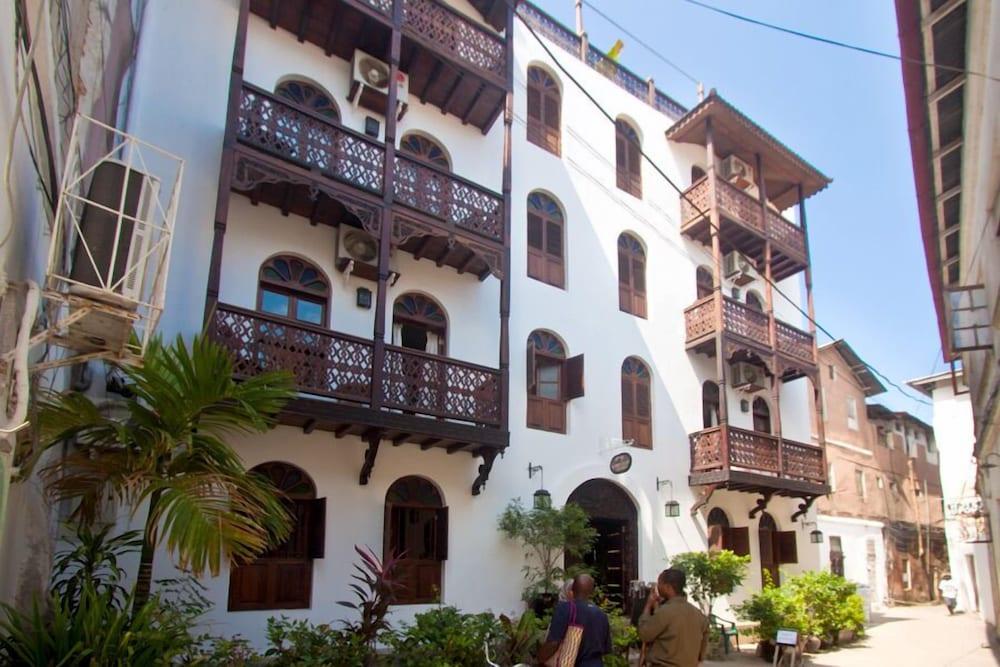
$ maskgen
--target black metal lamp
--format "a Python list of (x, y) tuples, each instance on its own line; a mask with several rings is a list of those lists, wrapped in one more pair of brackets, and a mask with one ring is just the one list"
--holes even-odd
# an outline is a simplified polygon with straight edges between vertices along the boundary
[[(815, 527), (809, 534), (810, 538), (810, 542), (814, 544), (820, 544), (824, 542), (824, 533), (817, 528), (819, 527)], [(817, 526), (817, 522), (803, 522), (803, 527), (811, 525), (812, 526)]]
[(544, 488), (543, 465), (532, 465), (529, 461), (528, 469), (529, 479), (532, 479), (537, 472), (540, 478), (540, 487), (533, 495), (533, 508), (537, 510), (546, 509), (551, 509), (552, 505), (551, 494)]
[(672, 480), (660, 480), (658, 477), (656, 482), (658, 491), (664, 486), (670, 486), (670, 500), (667, 501), (664, 506), (665, 518), (676, 518), (680, 516), (680, 504), (673, 498), (673, 485)]

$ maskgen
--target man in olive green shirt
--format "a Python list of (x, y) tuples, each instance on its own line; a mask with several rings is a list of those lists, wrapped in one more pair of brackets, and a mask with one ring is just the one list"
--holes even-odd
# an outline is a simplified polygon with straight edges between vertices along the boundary
[(688, 602), (684, 592), (686, 578), (683, 571), (671, 568), (662, 572), (651, 592), (638, 625), (639, 638), (647, 645), (645, 665), (649, 667), (697, 667), (704, 657), (708, 640), (708, 621), (699, 609)]

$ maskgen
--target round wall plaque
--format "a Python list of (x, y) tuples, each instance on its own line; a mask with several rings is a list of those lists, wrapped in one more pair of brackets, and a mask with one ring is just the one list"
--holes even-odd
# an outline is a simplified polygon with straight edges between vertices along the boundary
[(610, 461), (610, 469), (613, 474), (621, 474), (626, 472), (631, 468), (632, 462), (632, 455), (626, 452), (622, 452), (613, 456)]

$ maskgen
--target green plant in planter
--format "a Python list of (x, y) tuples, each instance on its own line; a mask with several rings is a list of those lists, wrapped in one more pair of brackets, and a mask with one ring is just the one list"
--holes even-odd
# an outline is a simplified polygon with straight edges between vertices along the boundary
[(508, 538), (520, 542), (525, 549), (526, 563), (523, 570), (527, 584), (523, 597), (527, 603), (542, 594), (556, 595), (559, 591), (559, 583), (566, 575), (560, 563), (565, 555), (579, 557), (591, 546), (596, 536), (586, 513), (577, 505), (570, 503), (561, 508), (536, 508), (526, 511), (519, 498), (510, 502), (498, 520), (498, 528)]
[(687, 579), (687, 587), (691, 598), (699, 604), (703, 612), (707, 615), (711, 614), (715, 602), (719, 597), (731, 594), (745, 579), (750, 556), (739, 556), (729, 550), (705, 552), (687, 552), (676, 555), (670, 562), (671, 567), (684, 571)]
[(785, 585), (791, 595), (797, 599), (804, 609), (809, 622), (806, 631), (810, 634), (818, 637), (828, 644), (836, 644), (841, 630), (849, 630), (857, 634), (863, 633), (864, 627), (863, 599), (857, 594), (857, 585), (829, 572), (806, 572), (789, 580)]
[(598, 604), (608, 617), (612, 644), (612, 653), (604, 656), (603, 661), (605, 667), (629, 667), (629, 652), (631, 648), (639, 645), (639, 638), (637, 630), (630, 620), (619, 607), (605, 598), (597, 599)]
[(531, 610), (526, 610), (516, 622), (505, 615), (499, 616), (500, 635), (491, 654), (498, 665), (514, 665), (520, 663), (529, 664), (533, 661), (540, 643), (544, 639), (545, 625)]
[(403, 667), (481, 667), (484, 663), (485, 645), (495, 646), (502, 634), (501, 626), (490, 613), (464, 614), (454, 607), (446, 606), (415, 615), (413, 624), (404, 624), (397, 633), (382, 636), (382, 641), (392, 649), (396, 665)]
[(763, 589), (735, 608), (737, 615), (744, 620), (757, 623), (757, 631), (760, 642), (772, 642), (779, 628), (796, 629), (802, 636), (808, 632), (809, 622), (804, 605), (799, 597), (791, 593), (787, 587), (776, 587), (772, 585), (766, 585)]

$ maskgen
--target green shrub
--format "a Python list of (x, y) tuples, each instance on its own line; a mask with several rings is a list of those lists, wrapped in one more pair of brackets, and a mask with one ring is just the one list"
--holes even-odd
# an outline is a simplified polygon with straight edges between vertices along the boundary
[(828, 643), (836, 644), (841, 630), (851, 630), (858, 634), (863, 633), (864, 627), (863, 599), (857, 594), (857, 585), (829, 572), (807, 572), (789, 580), (786, 585), (791, 595), (795, 596), (800, 602), (808, 619), (807, 632), (820, 638)]
[(758, 623), (757, 632), (761, 641), (774, 639), (779, 628), (795, 629), (804, 635), (809, 626), (804, 606), (800, 598), (794, 595), (785, 587), (766, 586), (763, 590), (756, 593), (743, 603), (734, 608), (738, 616), (743, 620)]
[(705, 551), (680, 553), (670, 561), (670, 566), (685, 571), (688, 591), (692, 599), (699, 604), (706, 615), (711, 614), (715, 599), (729, 594), (742, 584), (745, 578), (750, 557), (737, 555), (729, 550), (703, 552)]
[(396, 663), (401, 667), (481, 667), (484, 663), (484, 651), (486, 643), (494, 647), (502, 635), (501, 627), (493, 615), (488, 613), (464, 614), (454, 607), (444, 606), (416, 615), (412, 624), (403, 624), (397, 633), (384, 636), (383, 641), (392, 649)]
[(533, 611), (527, 609), (516, 622), (504, 615), (499, 616), (500, 635), (491, 650), (493, 661), (501, 665), (514, 665), (519, 663), (532, 664), (538, 648), (544, 637), (546, 624), (535, 616)]
[(277, 667), (318, 667), (322, 666), (341, 667), (354, 667), (365, 664), (369, 653), (367, 644), (361, 636), (353, 632), (335, 629), (327, 624), (313, 624), (304, 620), (292, 620), (283, 616), (279, 619), (269, 618), (267, 624), (267, 635), (269, 646), (265, 654), (269, 659), (267, 664)]

